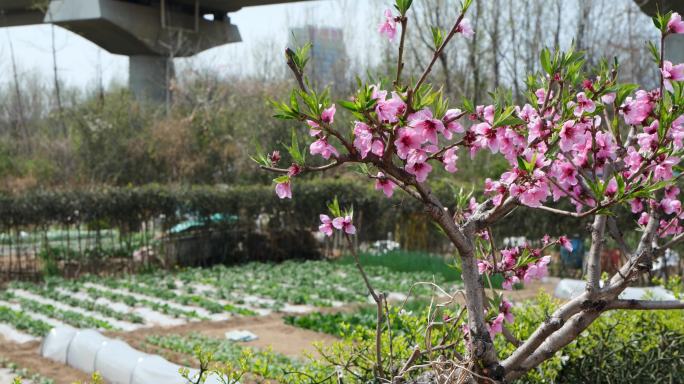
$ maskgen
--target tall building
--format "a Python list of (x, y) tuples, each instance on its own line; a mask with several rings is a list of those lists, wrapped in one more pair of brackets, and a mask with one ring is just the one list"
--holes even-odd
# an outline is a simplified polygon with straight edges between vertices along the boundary
[(307, 70), (307, 74), (312, 81), (319, 86), (334, 86), (342, 83), (345, 79), (347, 70), (347, 55), (343, 37), (342, 29), (326, 27), (305, 26), (290, 29), (289, 47), (299, 47), (311, 42), (310, 59)]

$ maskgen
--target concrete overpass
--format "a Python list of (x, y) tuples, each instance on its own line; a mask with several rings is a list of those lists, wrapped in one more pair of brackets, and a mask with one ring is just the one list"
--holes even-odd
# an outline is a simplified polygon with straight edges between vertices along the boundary
[(228, 13), (237, 11), (243, 7), (300, 1), (307, 0), (0, 0), (0, 27), (50, 23), (61, 26), (90, 40), (111, 53), (130, 56), (129, 86), (136, 98), (160, 101), (168, 96), (168, 81), (173, 75), (173, 58), (191, 56), (207, 49), (229, 43), (242, 41), (237, 26), (230, 23)]

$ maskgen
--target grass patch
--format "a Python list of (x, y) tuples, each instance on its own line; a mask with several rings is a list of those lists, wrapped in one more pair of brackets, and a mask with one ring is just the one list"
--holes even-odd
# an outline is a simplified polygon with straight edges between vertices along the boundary
[[(405, 251), (393, 251), (383, 254), (375, 255), (367, 253), (362, 253), (358, 255), (363, 266), (382, 266), (394, 271), (401, 272), (426, 272), (441, 276), (449, 281), (461, 281), (460, 273), (449, 263), (453, 262), (438, 255), (421, 252)], [(339, 263), (350, 264), (354, 264), (353, 256), (349, 255), (339, 259)]]
[[(375, 255), (368, 253), (363, 253), (359, 254), (359, 258), (363, 266), (381, 266), (397, 272), (426, 272), (441, 276), (449, 282), (458, 282), (462, 281), (461, 274), (453, 265), (454, 261), (453, 258), (445, 258), (441, 256), (424, 252), (408, 251), (391, 251), (384, 254)], [(497, 289), (501, 289), (501, 285), (503, 278), (499, 275), (495, 275), (491, 277), (492, 285)], [(345, 264), (353, 264), (354, 260), (350, 254), (341, 258), (338, 262)]]

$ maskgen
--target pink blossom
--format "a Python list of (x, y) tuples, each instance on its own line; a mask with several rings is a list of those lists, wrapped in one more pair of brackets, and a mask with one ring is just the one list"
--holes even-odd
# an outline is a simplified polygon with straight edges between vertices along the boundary
[(397, 133), (397, 138), (394, 143), (396, 147), (398, 156), (403, 159), (406, 159), (407, 155), (409, 154), (410, 150), (420, 148), (422, 141), (422, 139), (418, 133), (414, 129), (408, 128), (400, 128)]
[(684, 134), (684, 115), (681, 115), (673, 121), (671, 129), (669, 130), (669, 134), (673, 140), (675, 149), (681, 149), (684, 145), (683, 146)]
[(605, 104), (611, 104), (615, 101), (616, 97), (616, 94), (613, 92), (601, 96), (601, 101)]
[(432, 118), (432, 112), (428, 110), (424, 110), (416, 119), (412, 119), (409, 116), (409, 127), (414, 128), (423, 138), (423, 140), (431, 142), (433, 144), (438, 144), (438, 140), (437, 133), (442, 133), (446, 130), (443, 123), (441, 120)]
[(384, 101), (385, 100), (387, 95), (387, 91), (385, 90), (381, 90), (380, 88), (380, 84), (375, 84), (370, 86), (371, 91), (372, 89), (372, 93), (371, 95), (372, 99), (380, 101), (380, 100)]
[(663, 210), (664, 213), (669, 215), (675, 213), (679, 214), (681, 211), (681, 203), (680, 201), (676, 199), (664, 198), (663, 200), (662, 198), (660, 205)]
[(499, 149), (498, 139), (497, 134), (497, 130), (491, 127), (490, 123), (484, 122), (474, 126), (473, 129), (475, 133), (479, 135), (478, 139), (480, 147), (488, 147), (492, 153), (497, 153)]
[(659, 236), (662, 238), (669, 236), (680, 234), (684, 229), (679, 223), (679, 219), (676, 217), (669, 221), (661, 220), (659, 224), (659, 232), (660, 230)]
[(668, 32), (673, 33), (681, 34), (684, 33), (684, 22), (681, 17), (679, 13), (675, 12), (671, 15), (670, 19), (667, 24), (667, 28)]
[(514, 285), (519, 283), (520, 279), (515, 275), (509, 275), (511, 276), (506, 276), (503, 282), (502, 283), (502, 288), (505, 290), (512, 290)]
[(636, 198), (630, 201), (631, 212), (636, 214), (637, 213), (642, 212), (644, 208), (642, 200), (640, 198)]
[(458, 109), (450, 109), (446, 111), (446, 112), (443, 118), (443, 122), (445, 125), (446, 129), (443, 134), (447, 139), (451, 139), (453, 133), (463, 133), (464, 129), (462, 125), (455, 119), (462, 114), (462, 111)]
[(479, 274), (483, 274), (487, 272), (493, 271), (493, 267), (491, 263), (485, 260), (478, 260), (477, 264), (478, 266), (478, 270)]
[(277, 165), (281, 158), (280, 152), (277, 150), (275, 150), (267, 156), (271, 164), (273, 165)]
[(664, 82), (664, 86), (668, 91), (673, 92), (673, 87), (671, 83), (673, 81), (680, 81), (684, 80), (684, 64), (673, 65), (672, 62), (665, 60), (661, 72), (663, 76)]
[(393, 41), (395, 38), (397, 31), (397, 24), (391, 10), (386, 8), (385, 13), (385, 21), (379, 25), (378, 30), (379, 33), (387, 38), (388, 40)]
[(543, 180), (537, 180), (534, 182), (526, 182), (521, 185), (515, 184), (511, 185), (510, 190), (511, 196), (518, 198), (522, 204), (531, 207), (539, 207), (547, 199), (550, 194), (550, 191), (547, 183)]
[(578, 174), (576, 168), (572, 163), (564, 161), (560, 162), (556, 161), (552, 168), (554, 175), (558, 180), (560, 184), (567, 186), (573, 186), (578, 184), (577, 176)]
[(392, 99), (378, 101), (377, 105), (375, 110), (378, 117), (381, 121), (389, 123), (395, 123), (398, 121), (398, 117), (406, 112), (406, 104), (396, 92), (392, 92)]
[(548, 132), (545, 128), (546, 128), (545, 124), (543, 120), (539, 118), (535, 118), (527, 124), (528, 130), (528, 143), (531, 143), (537, 139), (545, 137)]
[(611, 178), (607, 184), (606, 187), (605, 191), (605, 195), (610, 198), (614, 197), (618, 191), (618, 189), (617, 182), (615, 178)]
[(573, 246), (569, 239), (565, 236), (560, 236), (558, 239), (558, 243), (569, 252), (572, 252), (573, 250)]
[(530, 104), (526, 104), (521, 108), (517, 107), (518, 117), (528, 123), (535, 119), (539, 118), (539, 116), (536, 110)]
[(631, 173), (637, 172), (637, 170), (641, 167), (643, 160), (642, 156), (638, 152), (634, 147), (630, 146), (627, 149), (627, 154), (624, 160), (626, 165), (628, 166)]
[(514, 316), (512, 312), (512, 307), (513, 307), (512, 303), (503, 298), (499, 308), (500, 312), (504, 315), (505, 320), (509, 323), (513, 323), (514, 321)]
[(333, 154), (336, 158), (339, 156), (338, 152), (335, 147), (329, 144), (326, 137), (323, 137), (318, 140), (314, 142), (310, 145), (310, 153), (313, 155), (319, 154), (325, 159), (329, 159)]
[(375, 186), (375, 190), (382, 190), (387, 197), (390, 198), (392, 197), (396, 185), (381, 172), (378, 172), (376, 181)]
[(633, 125), (641, 124), (650, 114), (653, 109), (653, 104), (651, 99), (647, 92), (640, 90), (636, 92), (636, 100), (629, 97), (626, 99), (620, 110), (624, 118), (626, 124)]
[(577, 104), (574, 111), (575, 116), (581, 116), (586, 112), (591, 113), (595, 111), (595, 104), (591, 99), (587, 98), (584, 92), (577, 93)]
[(673, 186), (673, 185), (665, 188), (665, 197), (671, 199), (676, 199), (680, 192), (680, 190), (677, 186)]
[(287, 198), (291, 199), (292, 197), (291, 185), (289, 179), (288, 181), (277, 183), (275, 189), (276, 193), (280, 199), (284, 199)]
[(354, 139), (353, 144), (355, 148), (360, 154), (362, 159), (366, 158), (368, 153), (371, 151), (373, 136), (368, 125), (362, 122), (356, 122), (354, 129)]
[(617, 146), (614, 142), (611, 134), (602, 131), (598, 131), (595, 136), (596, 158), (600, 160), (611, 159), (616, 159), (616, 154)]
[(535, 95), (537, 99), (537, 103), (542, 106), (545, 102), (546, 98), (546, 93), (545, 89), (541, 88), (540, 88), (535, 91)]
[(544, 256), (535, 263), (528, 264), (528, 267), (524, 275), (523, 279), (525, 283), (529, 283), (533, 279), (541, 279), (548, 274), (547, 264), (548, 265), (550, 261), (550, 256)]
[(384, 153), (384, 144), (381, 139), (376, 139), (372, 142), (371, 147), (371, 152), (377, 156), (382, 157)]
[(637, 142), (640, 148), (640, 151), (645, 153), (649, 152), (653, 152), (657, 147), (659, 142), (658, 133), (651, 134), (647, 133), (639, 133), (637, 136)]
[(404, 169), (409, 173), (415, 176), (417, 181), (422, 183), (426, 180), (428, 175), (432, 170), (432, 166), (426, 162), (419, 163), (409, 164)]
[(456, 154), (457, 148), (454, 147), (449, 149), (444, 152), (443, 161), (446, 171), (450, 173), (454, 173), (458, 170), (456, 164), (458, 159), (458, 155)]
[(335, 229), (341, 230), (348, 234), (353, 235), (356, 233), (356, 229), (352, 222), (352, 217), (348, 215), (344, 217), (338, 217), (332, 220), (332, 224)]
[(322, 213), (319, 217), (322, 224), (320, 225), (319, 226), (319, 231), (323, 233), (328, 237), (332, 236), (333, 232), (333, 222), (330, 217)]
[(650, 219), (650, 215), (646, 212), (642, 212), (637, 222), (640, 226), (646, 226), (648, 222)]
[(293, 177), (299, 174), (302, 170), (300, 166), (298, 164), (294, 163), (288, 168), (288, 176)]
[(501, 333), (503, 329), (504, 316), (502, 313), (498, 313), (500, 314), (494, 319), (489, 327), (490, 338), (494, 338), (496, 334)]
[(324, 110), (321, 115), (321, 121), (326, 124), (333, 124), (334, 122), (334, 118), (336, 111), (336, 107), (334, 103), (332, 106)]
[(461, 33), (463, 36), (468, 37), (468, 38), (473, 36), (475, 32), (471, 26), (470, 22), (467, 18), (463, 18), (457, 27), (456, 30), (457, 33)]
[(502, 267), (505, 269), (511, 269), (517, 264), (517, 260), (520, 255), (520, 251), (518, 247), (513, 248), (501, 250), (502, 260)]
[(428, 145), (421, 148), (415, 149), (410, 150), (408, 155), (406, 159), (408, 165), (412, 165), (416, 163), (422, 163), (428, 161), (428, 153), (435, 153), (439, 148), (434, 145)]
[(573, 120), (569, 120), (563, 124), (560, 133), (560, 147), (562, 151), (567, 151), (572, 150), (575, 145), (578, 145), (580, 147), (585, 145), (587, 141), (586, 126), (583, 124), (577, 123)]
[(321, 132), (320, 125), (316, 122), (312, 120), (306, 120), (307, 126), (308, 124), (310, 128), (309, 133), (310, 136), (314, 137), (318, 136)]
[(666, 158), (658, 163), (653, 170), (654, 181), (664, 181), (673, 178), (672, 167), (680, 162), (678, 157), (671, 156)]
[(499, 148), (499, 150), (509, 162), (513, 165), (517, 164), (517, 156), (520, 155), (526, 143), (525, 137), (520, 134), (510, 127), (503, 127), (497, 130), (497, 137)]

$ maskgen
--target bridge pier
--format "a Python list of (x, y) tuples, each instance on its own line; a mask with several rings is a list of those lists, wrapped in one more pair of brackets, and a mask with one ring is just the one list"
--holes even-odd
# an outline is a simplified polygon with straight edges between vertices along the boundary
[(174, 67), (173, 60), (169, 58), (161, 56), (141, 55), (133, 55), (129, 57), (129, 89), (136, 100), (162, 103), (170, 100), (170, 95), (169, 82), (174, 76)]

